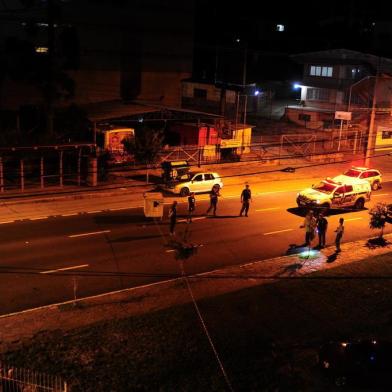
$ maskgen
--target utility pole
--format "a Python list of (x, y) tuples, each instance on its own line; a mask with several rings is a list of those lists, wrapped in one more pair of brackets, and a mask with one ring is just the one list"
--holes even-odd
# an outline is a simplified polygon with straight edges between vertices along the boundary
[(371, 113), (369, 128), (368, 138), (366, 151), (365, 162), (365, 166), (368, 167), (369, 165), (371, 156), (374, 152), (375, 143), (374, 126), (375, 121), (376, 101), (377, 90), (378, 80), (378, 72), (375, 78), (373, 97)]

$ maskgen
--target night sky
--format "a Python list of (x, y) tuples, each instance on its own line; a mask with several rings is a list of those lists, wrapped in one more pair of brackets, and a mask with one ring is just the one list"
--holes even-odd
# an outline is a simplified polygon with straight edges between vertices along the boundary
[[(300, 71), (287, 59), (287, 55), (304, 52), (343, 48), (392, 57), (392, 18), (383, 8), (368, 1), (342, 1), (332, 0), (325, 3), (306, 0), (298, 2), (258, 2), (251, 1), (233, 2), (198, 0), (196, 4), (195, 43), (195, 63), (194, 70), (197, 77), (211, 78), (215, 71), (216, 66), (213, 57), (217, 46), (220, 50), (219, 59), (226, 66), (222, 67), (221, 78), (233, 78), (240, 70), (230, 70), (232, 63), (242, 62), (244, 47), (248, 50), (250, 74), (248, 75), (252, 80), (252, 61), (258, 73), (263, 72), (265, 79), (275, 79), (295, 78)], [(284, 31), (278, 31), (278, 25), (283, 25)], [(222, 74), (223, 72), (233, 72), (231, 76)]]

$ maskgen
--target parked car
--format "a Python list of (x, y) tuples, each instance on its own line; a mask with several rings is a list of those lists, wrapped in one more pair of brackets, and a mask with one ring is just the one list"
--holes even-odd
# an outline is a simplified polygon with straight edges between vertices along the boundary
[(368, 181), (370, 184), (373, 191), (377, 190), (381, 188), (382, 180), (382, 175), (380, 171), (375, 169), (372, 169), (364, 167), (357, 167), (353, 166), (342, 174), (332, 178), (336, 181), (343, 182), (348, 182), (351, 178), (358, 179), (362, 179)]
[(370, 185), (367, 181), (359, 179), (352, 179), (347, 183), (338, 182), (329, 178), (327, 178), (319, 183), (298, 193), (297, 198), (297, 203), (298, 207), (307, 207), (327, 209), (330, 208), (341, 208), (352, 207), (359, 210), (363, 208), (366, 201), (370, 201), (371, 189)]
[(392, 391), (392, 343), (388, 341), (379, 341), (375, 339), (360, 339), (362, 340), (340, 341), (332, 341), (322, 345), (319, 351), (319, 365), (323, 373), (338, 387), (357, 386), (369, 388), (373, 391), (379, 390), (386, 391)]
[(194, 173), (190, 172), (183, 176), (177, 181), (172, 182), (167, 184), (166, 188), (172, 192), (178, 194), (182, 196), (186, 196), (193, 192), (198, 193), (211, 191), (212, 187), (215, 186), (219, 188), (219, 189), (223, 187), (223, 183), (218, 173), (214, 172), (198, 172)]

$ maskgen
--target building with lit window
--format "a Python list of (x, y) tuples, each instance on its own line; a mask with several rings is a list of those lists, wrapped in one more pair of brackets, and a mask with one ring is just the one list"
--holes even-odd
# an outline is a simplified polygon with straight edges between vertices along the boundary
[(365, 126), (369, 116), (368, 110), (372, 105), (375, 86), (375, 75), (379, 75), (376, 91), (378, 108), (391, 109), (391, 99), (390, 82), (386, 80), (392, 73), (392, 59), (345, 49), (336, 49), (314, 52), (297, 54), (292, 56), (294, 60), (303, 65), (303, 76), (302, 81), (296, 83), (296, 87), (301, 89), (300, 105), (287, 107), (285, 115), (291, 121), (309, 128), (319, 129), (334, 128), (335, 111), (355, 111), (354, 121), (361, 123)]

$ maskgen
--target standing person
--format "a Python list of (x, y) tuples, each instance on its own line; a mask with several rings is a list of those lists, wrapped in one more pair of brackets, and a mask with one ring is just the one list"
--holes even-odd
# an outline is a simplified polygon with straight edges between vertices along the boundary
[(219, 187), (215, 186), (214, 185), (210, 193), (210, 205), (207, 211), (206, 210), (206, 214), (209, 214), (210, 211), (213, 210), (213, 216), (216, 216), (216, 212), (218, 200), (219, 195), (220, 197), (219, 191)]
[(187, 220), (189, 224), (190, 223), (192, 222), (192, 215), (195, 210), (195, 195), (193, 191), (189, 196), (188, 199), (188, 216)]
[(336, 252), (341, 252), (341, 250), (340, 245), (342, 237), (344, 233), (344, 218), (340, 218), (339, 221), (339, 225), (335, 231), (337, 233), (336, 236), (335, 242), (336, 248)]
[(303, 225), (300, 226), (300, 228), (305, 228), (305, 246), (310, 246), (311, 242), (312, 241), (314, 237), (314, 233), (316, 225), (316, 221), (312, 210), (310, 210), (307, 214), (304, 221)]
[(242, 215), (245, 211), (245, 216), (248, 217), (248, 213), (251, 200), (251, 191), (248, 184), (246, 184), (246, 186), (244, 190), (242, 191), (241, 196), (241, 201), (242, 205), (239, 216), (243, 216)]
[(175, 228), (177, 216), (177, 201), (173, 201), (173, 202), (169, 210), (170, 228), (170, 234), (171, 236), (175, 235)]
[(328, 225), (328, 222), (323, 213), (320, 213), (317, 222), (317, 228), (319, 240), (319, 247), (320, 249), (325, 247), (326, 243), (326, 233)]

